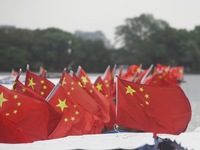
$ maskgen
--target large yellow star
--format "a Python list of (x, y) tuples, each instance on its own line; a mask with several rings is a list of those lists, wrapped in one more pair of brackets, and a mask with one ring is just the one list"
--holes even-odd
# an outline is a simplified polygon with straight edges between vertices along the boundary
[(33, 87), (37, 84), (35, 82), (34, 84), (33, 78), (29, 78), (29, 80), (28, 78), (29, 82), (28, 86), (32, 87), (33, 90), (35, 88)]
[(98, 91), (102, 91), (102, 84), (97, 83), (96, 87)]
[(133, 89), (132, 88), (131, 86), (127, 86), (126, 89), (126, 94), (128, 94), (128, 93), (132, 95), (133, 95), (134, 92), (137, 92)]
[(64, 108), (68, 108), (68, 106), (66, 104), (66, 99), (63, 100), (63, 101), (59, 99), (58, 100), (59, 102), (56, 106), (61, 108), (62, 113), (64, 110)]
[(81, 79), (84, 84), (85, 85), (88, 81), (86, 76), (82, 76)]
[(3, 91), (0, 95), (0, 106), (1, 108), (4, 102), (9, 101), (3, 97)]
[(62, 81), (62, 87), (65, 83), (66, 85), (65, 77), (64, 77)]

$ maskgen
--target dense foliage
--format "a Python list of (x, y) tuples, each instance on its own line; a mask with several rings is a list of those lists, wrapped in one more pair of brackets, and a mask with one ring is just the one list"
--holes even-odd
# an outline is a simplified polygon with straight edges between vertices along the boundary
[(118, 26), (116, 29), (116, 41), (121, 44), (121, 48), (109, 49), (106, 48), (101, 40), (92, 41), (79, 38), (71, 33), (54, 28), (50, 28), (42, 30), (33, 30), (14, 28), (15, 29), (6, 30), (3, 28), (0, 29), (0, 71), (10, 71), (12, 68), (16, 70), (20, 68), (24, 69), (28, 63), (32, 70), (38, 71), (39, 66), (42, 66), (49, 71), (56, 71), (61, 72), (66, 67), (71, 67), (75, 71), (80, 64), (87, 72), (103, 72), (106, 68), (108, 64), (112, 66), (115, 64), (120, 65), (143, 64), (144, 68), (150, 66), (150, 64), (155, 64), (160, 63), (173, 66), (183, 65), (186, 71), (193, 73), (200, 73), (200, 26), (196, 26), (194, 30), (188, 31), (183, 29), (179, 30), (171, 27), (167, 22), (155, 19), (152, 15), (147, 14), (143, 14), (135, 18), (128, 18), (124, 25)]

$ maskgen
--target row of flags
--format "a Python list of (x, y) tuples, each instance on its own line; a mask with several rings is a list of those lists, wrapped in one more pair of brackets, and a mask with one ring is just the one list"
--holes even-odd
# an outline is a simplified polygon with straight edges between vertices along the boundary
[(22, 70), (18, 71), (12, 90), (0, 85), (0, 142), (7, 143), (24, 143), (65, 137), (70, 135), (99, 134), (114, 129), (116, 124), (124, 129), (130, 129), (133, 131), (152, 132), (156, 134), (160, 133), (179, 134), (185, 131), (191, 118), (191, 107), (189, 101), (178, 84), (183, 80), (183, 67), (171, 67), (158, 64), (154, 69), (152, 65), (147, 69), (142, 69), (142, 65), (131, 65), (124, 73), (123, 66), (116, 74), (116, 65), (112, 69), (109, 65), (102, 76), (98, 76), (93, 83), (84, 69), (80, 65), (76, 73), (72, 71), (68, 72), (64, 69), (60, 78), (58, 84), (54, 85), (45, 75), (40, 75), (30, 71), (28, 66), (26, 70), (25, 82), (23, 84), (19, 79)]

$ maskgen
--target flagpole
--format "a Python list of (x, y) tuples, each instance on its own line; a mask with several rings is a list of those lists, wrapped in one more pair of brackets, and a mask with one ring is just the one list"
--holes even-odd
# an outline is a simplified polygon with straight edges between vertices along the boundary
[(153, 64), (151, 64), (151, 65), (146, 73), (143, 77), (140, 82), (142, 85), (145, 81), (145, 79), (146, 79), (148, 74), (149, 74), (153, 67)]
[(59, 83), (55, 86), (54, 87), (47, 97), (46, 97), (45, 101), (47, 101), (47, 103), (50, 99), (55, 93), (60, 86), (62, 84)]

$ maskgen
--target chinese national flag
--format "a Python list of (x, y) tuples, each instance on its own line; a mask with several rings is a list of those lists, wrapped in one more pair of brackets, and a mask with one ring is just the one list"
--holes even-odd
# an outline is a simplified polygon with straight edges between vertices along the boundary
[(21, 83), (18, 79), (17, 77), (13, 85), (13, 90), (17, 92), (18, 93), (20, 93), (29, 97), (34, 98), (34, 100), (36, 100), (40, 101), (46, 105), (48, 109), (49, 113), (48, 128), (48, 135), (55, 129), (60, 120), (62, 116), (46, 101), (45, 101), (43, 97), (34, 91), (30, 89)]
[(90, 80), (88, 76), (84, 70), (79, 66), (79, 70), (77, 75), (82, 85), (83, 89), (85, 89), (91, 97), (92, 97), (94, 101), (96, 101), (100, 108), (100, 110), (99, 117), (103, 119), (101, 120), (105, 123), (108, 123), (110, 120), (110, 104), (109, 100), (96, 89)]
[[(85, 72), (82, 68), (79, 68), (79, 73), (78, 75), (81, 82), (81, 83), (85, 89), (94, 99), (99, 105), (101, 107), (102, 113), (101, 111), (102, 117), (100, 118), (105, 118), (103, 122), (108, 130), (113, 129), (114, 125), (115, 123), (116, 125), (116, 109), (113, 99), (112, 101), (112, 97), (106, 96), (104, 95), (96, 88), (94, 86), (89, 79), (89, 78)], [(99, 81), (100, 81), (102, 81), (102, 86), (105, 88), (105, 89), (103, 89), (107, 91), (105, 87), (105, 82), (104, 82), (99, 78)], [(101, 83), (99, 82), (99, 86)], [(100, 90), (100, 87), (99, 88)]]
[(12, 120), (7, 119), (1, 115), (0, 116), (0, 143), (28, 143), (33, 142), (24, 132), (18, 125), (11, 121)]
[(56, 128), (49, 137), (49, 139), (64, 137), (70, 135), (74, 135), (93, 134), (100, 134), (102, 131), (104, 127), (102, 123), (97, 117), (92, 114), (88, 112), (69, 96), (64, 88), (58, 84), (52, 96), (51, 98), (50, 96), (49, 102), (56, 110), (62, 114), (62, 118)]
[(112, 97), (113, 90), (114, 84), (114, 78), (115, 66), (112, 70), (111, 72), (110, 66), (108, 66), (105, 71), (103, 75), (102, 74), (102, 79), (104, 83), (106, 86), (106, 88), (109, 94), (109, 97)]
[(10, 120), (19, 126), (30, 138), (30, 139), (34, 141), (39, 140), (43, 140), (47, 139), (48, 133), (48, 128), (49, 112), (47, 106), (42, 102), (34, 99), (34, 98), (23, 95), (14, 91), (8, 89), (2, 86), (0, 86), (0, 114), (6, 118)]
[(51, 91), (55, 85), (50, 81), (46, 78), (38, 75), (32, 72), (27, 69), (26, 72), (25, 86), (26, 86), (34, 91), (43, 97), (44, 97), (44, 99), (46, 98)]
[(110, 94), (108, 94), (108, 92), (106, 88), (106, 86), (101, 77), (100, 76), (98, 77), (97, 78), (94, 83), (95, 88), (106, 97), (108, 98), (112, 98), (110, 96)]
[(98, 102), (97, 104), (90, 95), (83, 89), (82, 88), (68, 73), (64, 70), (61, 77), (59, 82), (64, 89), (65, 89), (69, 96), (73, 99), (80, 105), (89, 112), (93, 114), (99, 115), (98, 114), (100, 110), (100, 106), (99, 108)]
[(129, 128), (140, 130), (147, 132), (162, 133), (175, 134), (179, 134), (185, 131), (189, 122), (191, 118), (191, 107), (189, 101), (180, 87), (158, 87), (139, 84), (135, 84), (131, 82), (123, 80), (118, 77), (117, 95), (118, 99), (117, 100), (117, 121), (119, 125)]
[(141, 72), (141, 66), (137, 65), (131, 65), (128, 69), (122, 76), (121, 78), (128, 81), (134, 81), (136, 78), (137, 80), (137, 78)]

